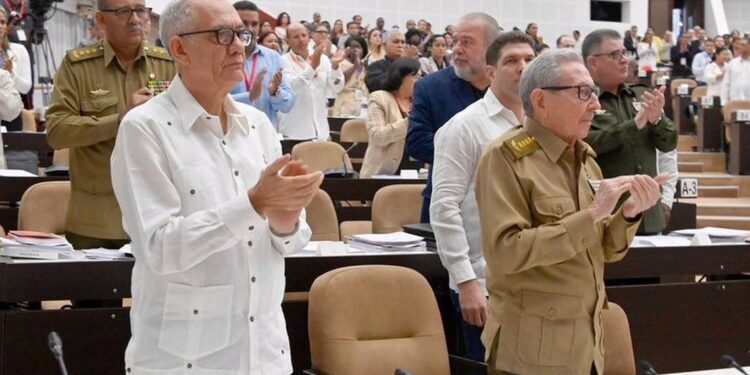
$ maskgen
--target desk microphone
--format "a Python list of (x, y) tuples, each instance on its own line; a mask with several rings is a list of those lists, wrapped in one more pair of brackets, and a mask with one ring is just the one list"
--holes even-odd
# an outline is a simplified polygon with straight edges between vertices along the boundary
[(639, 363), (641, 369), (645, 375), (659, 375), (659, 374), (650, 363), (642, 359)]
[(68, 375), (68, 373), (63, 359), (63, 355), (62, 342), (60, 337), (55, 331), (51, 331), (48, 335), (48, 344), (50, 349), (58, 363), (60, 367), (60, 371), (62, 375)]
[(732, 356), (726, 354), (721, 356), (720, 360), (721, 364), (728, 368), (735, 368), (735, 369), (743, 374), (748, 375), (747, 373)]
[(347, 156), (350, 151), (359, 145), (359, 142), (354, 142), (351, 146), (347, 148), (341, 156), (342, 162), (342, 168), (330, 168), (323, 171), (326, 178), (343, 178), (345, 179), (356, 178), (360, 177), (356, 171), (349, 171), (346, 161)]
[(412, 373), (402, 369), (397, 368), (394, 375), (412, 375)]

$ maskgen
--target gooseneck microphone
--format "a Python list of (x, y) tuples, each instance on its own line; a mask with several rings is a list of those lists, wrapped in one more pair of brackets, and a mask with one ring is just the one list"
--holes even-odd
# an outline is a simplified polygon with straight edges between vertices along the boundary
[(642, 359), (639, 363), (641, 369), (645, 375), (659, 375), (659, 374), (650, 363)]
[(61, 375), (69, 375), (67, 370), (63, 359), (63, 355), (62, 342), (60, 337), (55, 331), (51, 331), (48, 335), (48, 344), (51, 351), (53, 355), (58, 362), (60, 369)]
[(405, 370), (397, 368), (395, 371), (395, 375), (412, 375), (411, 373)]
[(743, 374), (748, 375), (748, 374), (742, 367), (732, 356), (726, 354), (721, 356), (720, 360), (721, 364), (728, 368), (735, 368), (735, 369)]

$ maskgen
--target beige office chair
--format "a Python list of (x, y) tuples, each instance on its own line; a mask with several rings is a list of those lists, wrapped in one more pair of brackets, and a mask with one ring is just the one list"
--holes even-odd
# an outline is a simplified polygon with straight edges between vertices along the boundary
[(725, 139), (727, 144), (731, 144), (731, 138), (730, 129), (728, 125), (731, 121), (731, 117), (733, 112), (740, 110), (750, 110), (750, 100), (736, 100), (734, 101), (730, 101), (724, 104), (722, 111), (725, 127)]
[(695, 87), (691, 94), (691, 101), (694, 103), (700, 104), (701, 102), (701, 98), (707, 95), (707, 86), (697, 86), (699, 87)]
[(27, 132), (37, 132), (37, 128), (36, 117), (34, 110), (28, 110), (24, 109), (22, 112), (22, 131)]
[(604, 358), (604, 375), (636, 375), (636, 368), (632, 342), (628, 320), (624, 310), (617, 304), (610, 302), (608, 304), (609, 308), (602, 311), (602, 315), (604, 334), (603, 339), (605, 353)]
[(52, 165), (57, 166), (68, 166), (70, 165), (69, 158), (69, 149), (65, 148), (67, 149), (54, 150), (53, 157)]
[(689, 79), (675, 79), (670, 82), (670, 90), (673, 96), (677, 95), (677, 90), (681, 84), (687, 84), (689, 88), (694, 88), (697, 86), (697, 82), (695, 80)]
[(353, 171), (352, 163), (342, 146), (335, 142), (323, 141), (307, 141), (295, 145), (292, 149), (291, 155), (293, 159), (298, 160), (305, 164), (310, 172), (317, 171), (322, 171), (328, 169), (342, 169), (345, 163), (349, 171)]
[(49, 181), (35, 184), (28, 188), (22, 196), (19, 209), (18, 222), (18, 229), (60, 234), (65, 234), (65, 225), (66, 215), (70, 193), (70, 181)]
[(312, 235), (311, 240), (316, 241), (339, 241), (339, 229), (338, 220), (335, 208), (329, 195), (323, 190), (319, 189), (312, 201), (306, 208), (306, 219), (312, 231)]
[(362, 119), (350, 119), (345, 122), (342, 126), (340, 137), (341, 142), (351, 142), (368, 143), (369, 139), (369, 135), (367, 131), (366, 120)]
[(339, 268), (328, 272), (315, 279), (309, 294), (308, 328), (313, 370), (332, 375), (346, 374), (369, 375), (393, 374), (397, 367), (415, 374), (446, 375), (450, 373), (448, 356), (440, 313), (432, 290), (426, 279), (416, 271), (402, 267), (377, 265)]
[(4, 236), (6, 234), (4, 229), (0, 224), (0, 236)]
[(422, 195), (425, 185), (421, 184), (399, 184), (386, 186), (377, 191), (373, 199), (372, 212), (372, 229), (373, 233), (388, 233), (402, 230), (402, 226), (406, 224), (420, 223), (421, 208), (423, 200)]

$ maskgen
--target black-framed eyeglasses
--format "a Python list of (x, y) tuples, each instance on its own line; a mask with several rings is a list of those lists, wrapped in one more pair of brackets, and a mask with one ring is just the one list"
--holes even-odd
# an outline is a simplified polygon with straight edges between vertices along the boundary
[(227, 46), (233, 44), (235, 36), (239, 39), (245, 47), (246, 46), (250, 45), (254, 36), (252, 31), (244, 29), (240, 30), (234, 30), (230, 28), (219, 28), (217, 29), (196, 31), (179, 34), (177, 35), (181, 37), (206, 33), (214, 33), (217, 41), (221, 45)]
[(588, 101), (594, 94), (597, 98), (600, 94), (600, 88), (597, 86), (591, 86), (581, 85), (579, 86), (558, 86), (542, 87), (543, 90), (559, 91), (576, 88), (577, 90), (577, 94), (579, 99), (583, 101)]
[(621, 50), (617, 50), (607, 53), (594, 54), (591, 56), (597, 57), (602, 56), (606, 56), (613, 60), (618, 61), (619, 61), (625, 56), (627, 56), (628, 52), (627, 50), (623, 49)]
[(136, 8), (124, 7), (121, 8), (111, 9), (102, 9), (101, 12), (109, 13), (113, 13), (117, 17), (123, 19), (129, 19), (134, 12), (139, 18), (146, 18), (151, 15), (152, 7), (138, 7)]

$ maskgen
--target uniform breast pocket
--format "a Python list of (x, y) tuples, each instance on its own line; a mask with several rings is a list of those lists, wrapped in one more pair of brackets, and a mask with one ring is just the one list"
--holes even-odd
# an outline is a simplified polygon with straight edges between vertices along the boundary
[(520, 319), (517, 350), (519, 358), (526, 362), (547, 366), (566, 366), (570, 359), (576, 332), (576, 319), (582, 312), (583, 297), (526, 291), (522, 295), (522, 314)]
[(232, 311), (233, 285), (225, 285), (200, 287), (178, 284), (168, 284), (162, 319), (161, 329), (158, 346), (162, 349), (178, 357), (186, 359), (195, 359), (223, 349), (228, 345), (230, 334)]
[(550, 223), (555, 222), (571, 214), (575, 211), (575, 203), (571, 197), (567, 196), (545, 196), (547, 197), (536, 198), (533, 203), (536, 219), (541, 223)]
[(114, 97), (88, 97), (81, 102), (81, 110), (83, 115), (96, 116), (102, 116), (117, 113), (117, 108), (118, 98)]
[(181, 200), (183, 214), (188, 215), (198, 211), (216, 207), (216, 199), (215, 182), (208, 167), (191, 167), (174, 171), (175, 184)]

